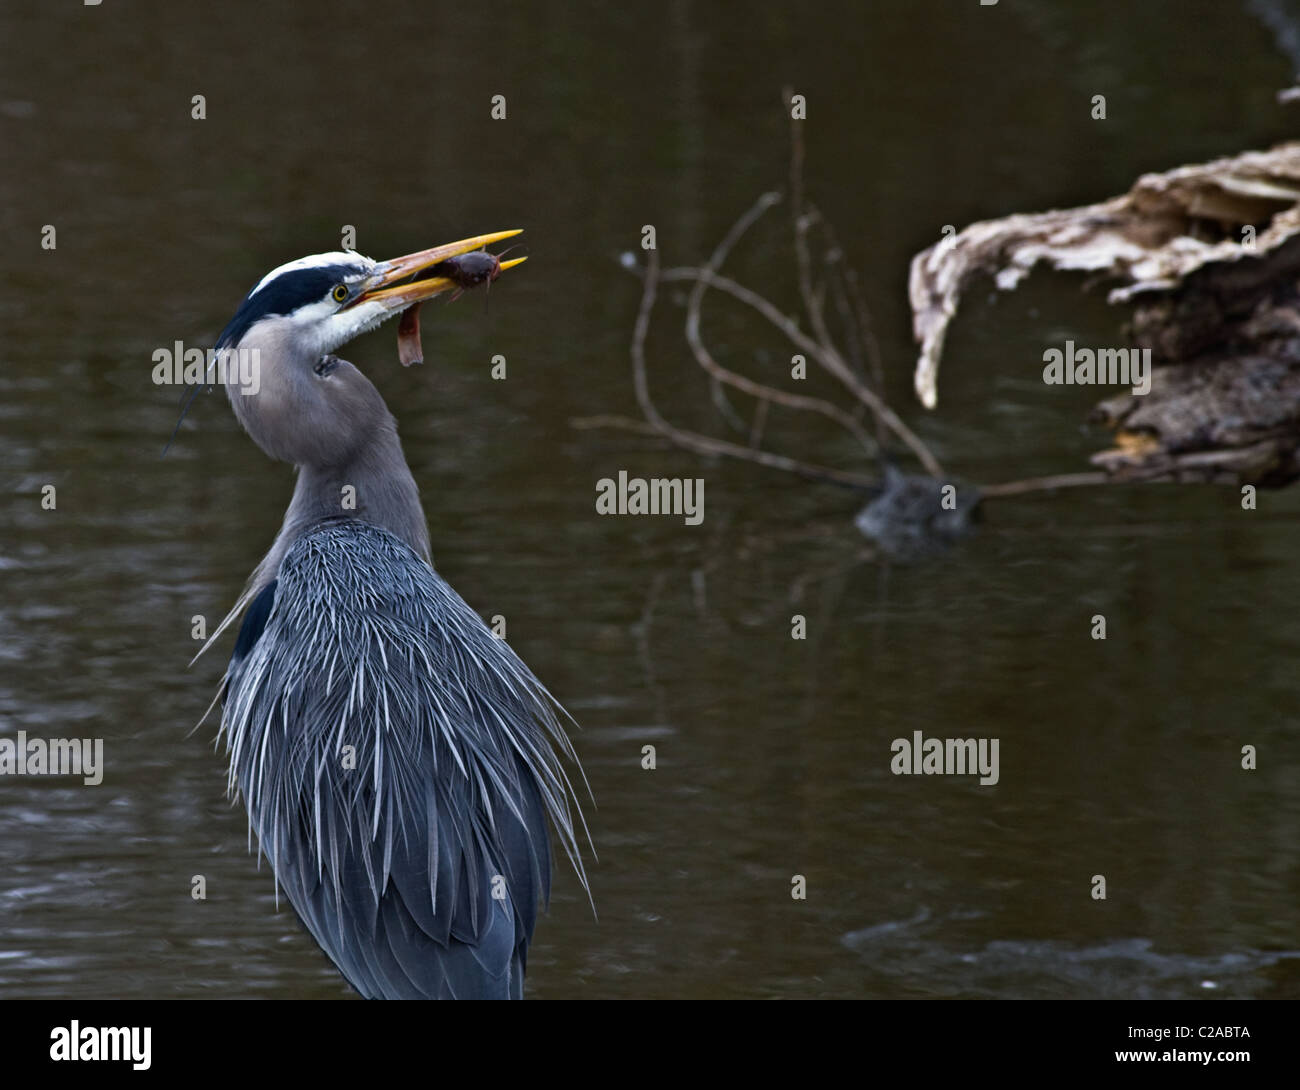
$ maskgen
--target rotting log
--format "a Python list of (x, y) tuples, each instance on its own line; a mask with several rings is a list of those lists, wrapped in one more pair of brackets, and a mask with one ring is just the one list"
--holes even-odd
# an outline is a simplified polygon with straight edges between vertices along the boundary
[(1000, 290), (1012, 290), (1040, 263), (1059, 270), (1083, 271), (1111, 284), (1107, 301), (1132, 308), (1126, 332), (1135, 348), (1152, 350), (1151, 391), (1143, 396), (1127, 392), (1099, 403), (1091, 415), (1115, 431), (1115, 446), (1092, 456), (1092, 462), (1114, 480), (1208, 481), (1279, 486), (1300, 478), (1300, 142), (1141, 177), (1128, 193), (1099, 204), (979, 222), (921, 252), (912, 261), (909, 289), (919, 355), (914, 377), (917, 394), (927, 408), (937, 405), (937, 378), (944, 340), (964, 291), (977, 279), (990, 275)]

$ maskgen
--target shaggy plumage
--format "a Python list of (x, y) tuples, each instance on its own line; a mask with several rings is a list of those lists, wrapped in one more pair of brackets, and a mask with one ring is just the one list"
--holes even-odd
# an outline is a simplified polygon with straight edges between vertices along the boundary
[(363, 996), (397, 998), (519, 998), (538, 903), (549, 897), (548, 815), (580, 875), (570, 784), (551, 746), (573, 756), (554, 701), (528, 668), (424, 561), (392, 534), (356, 519), (339, 519), (316, 526), (287, 549), (275, 582), (254, 602), (244, 626), (263, 624), (254, 641), (231, 660), (222, 729), (230, 757), (230, 780), (247, 802), (251, 825), (289, 900), (316, 940)]

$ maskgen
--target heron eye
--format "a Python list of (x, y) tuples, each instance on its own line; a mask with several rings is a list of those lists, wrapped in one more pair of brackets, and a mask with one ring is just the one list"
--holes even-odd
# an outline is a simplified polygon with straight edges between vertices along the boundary
[(332, 292), (332, 297), (336, 302), (341, 303), (347, 299), (349, 294), (348, 288), (343, 283), (335, 286)]

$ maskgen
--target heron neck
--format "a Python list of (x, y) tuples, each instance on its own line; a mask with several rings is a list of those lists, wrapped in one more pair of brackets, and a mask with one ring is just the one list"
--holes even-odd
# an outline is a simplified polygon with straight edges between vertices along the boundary
[(285, 554), (299, 538), (324, 521), (354, 517), (386, 530), (407, 544), (417, 555), (431, 564), (428, 528), (415, 481), (406, 462), (394, 427), (388, 429), (350, 461), (336, 466), (298, 465), (296, 486), (282, 526), (271, 549), (256, 571), (253, 582), (263, 586), (274, 579)]
[(427, 523), (420, 500), (418, 487), (408, 466), (395, 432), (389, 432), (384, 447), (371, 446), (347, 465), (335, 467), (299, 466), (297, 484), (286, 517), (298, 516), (305, 528), (326, 519), (355, 517), (389, 531), (407, 544), (421, 557), (428, 561), (430, 553)]

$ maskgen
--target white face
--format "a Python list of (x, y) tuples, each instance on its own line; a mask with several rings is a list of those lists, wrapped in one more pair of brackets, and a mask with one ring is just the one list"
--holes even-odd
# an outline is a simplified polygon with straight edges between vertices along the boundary
[(319, 356), (329, 354), (360, 335), (373, 329), (396, 313), (379, 301), (368, 301), (343, 309), (347, 302), (340, 304), (330, 296), (321, 301), (303, 306), (281, 319), (292, 327), (294, 342), (305, 347), (312, 356)]
[(271, 271), (258, 284), (253, 294), (283, 274), (297, 270), (328, 269), (338, 266), (361, 266), (360, 270), (341, 271), (320, 299), (300, 306), (289, 314), (276, 317), (275, 322), (290, 327), (280, 335), (289, 335), (292, 343), (314, 357), (328, 354), (360, 335), (373, 329), (399, 311), (381, 300), (353, 301), (373, 281), (378, 263), (359, 254), (339, 251), (312, 255), (289, 262)]

